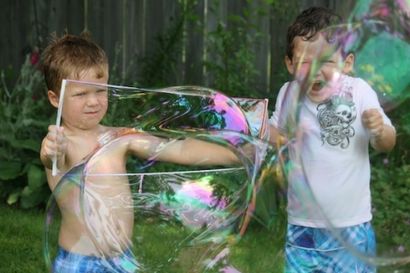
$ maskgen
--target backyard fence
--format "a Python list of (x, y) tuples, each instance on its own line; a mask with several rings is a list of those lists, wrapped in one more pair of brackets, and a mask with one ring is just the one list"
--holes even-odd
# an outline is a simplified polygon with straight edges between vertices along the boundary
[[(315, 5), (328, 7), (345, 16), (355, 1), (317, 0), (288, 0), (284, 1), (274, 0), (196, 0), (29, 0), (1, 0), (0, 21), (1, 36), (0, 45), (0, 69), (8, 71), (16, 77), (20, 67), (28, 53), (42, 49), (48, 40), (51, 32), (56, 32), (58, 36), (66, 31), (73, 34), (78, 34), (85, 30), (90, 31), (94, 40), (106, 50), (112, 66), (121, 77), (114, 79), (116, 84), (123, 82), (126, 77), (133, 77), (137, 79), (143, 68), (140, 60), (156, 54), (160, 51), (165, 54), (171, 54), (171, 50), (180, 52), (173, 57), (174, 65), (168, 76), (167, 84), (180, 85), (194, 84), (215, 87), (215, 79), (208, 71), (213, 67), (206, 63), (223, 63), (223, 53), (214, 50), (218, 45), (215, 39), (219, 26), (236, 35), (246, 31), (236, 38), (234, 45), (243, 42), (253, 55), (244, 61), (250, 60), (257, 74), (253, 93), (261, 97), (269, 97), (272, 91), (278, 87), (278, 75), (283, 74), (283, 62), (286, 27), (302, 9)], [(225, 41), (229, 39), (221, 31), (218, 37)], [(164, 65), (159, 61), (155, 64), (159, 70)], [(162, 47), (157, 46), (162, 42)]]

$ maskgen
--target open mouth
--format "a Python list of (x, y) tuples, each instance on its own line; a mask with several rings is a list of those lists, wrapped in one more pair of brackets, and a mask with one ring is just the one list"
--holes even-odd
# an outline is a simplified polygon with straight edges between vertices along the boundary
[(325, 86), (325, 82), (323, 81), (315, 81), (312, 85), (311, 90), (314, 91), (319, 91)]

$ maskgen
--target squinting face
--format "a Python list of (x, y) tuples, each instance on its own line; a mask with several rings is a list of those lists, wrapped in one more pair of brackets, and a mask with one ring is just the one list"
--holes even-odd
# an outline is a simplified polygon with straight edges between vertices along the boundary
[(295, 37), (294, 42), (293, 57), (291, 61), (287, 56), (286, 60), (286, 64), (289, 72), (294, 76), (296, 80), (303, 81), (308, 80), (309, 87), (306, 94), (312, 102), (321, 102), (328, 98), (335, 90), (337, 81), (341, 73), (349, 73), (353, 64), (353, 55), (349, 54), (345, 59), (342, 58), (341, 51), (329, 43), (321, 33), (320, 32), (307, 41), (300, 36)]
[[(100, 122), (106, 113), (108, 105), (108, 88), (89, 85), (79, 84), (68, 82), (65, 91), (63, 108), (62, 112), (63, 126), (73, 129), (87, 130), (94, 129)], [(99, 75), (95, 69), (91, 69), (82, 72), (78, 80), (94, 83), (107, 84), (108, 80), (108, 72), (104, 73), (104, 77), (99, 77)]]

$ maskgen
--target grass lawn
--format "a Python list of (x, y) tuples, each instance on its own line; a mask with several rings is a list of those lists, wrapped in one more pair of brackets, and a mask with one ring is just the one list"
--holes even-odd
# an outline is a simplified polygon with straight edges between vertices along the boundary
[[(28, 273), (47, 272), (43, 257), (43, 230), (44, 212), (40, 210), (33, 210), (25, 211), (8, 207), (0, 204), (0, 273), (14, 273), (21, 272)], [(283, 245), (282, 240), (283, 236), (279, 236), (270, 232), (258, 225), (252, 225), (239, 243), (230, 248), (230, 260), (231, 264), (241, 270), (242, 273), (277, 273), (282, 272), (283, 262), (283, 257), (281, 250)], [(154, 264), (158, 255), (169, 255), (171, 249), (167, 247), (167, 242), (172, 242), (172, 238), (179, 239), (176, 237), (181, 236), (177, 229), (170, 228), (164, 229), (163, 225), (153, 222), (147, 222), (136, 226), (136, 234), (145, 234), (139, 237), (135, 236), (139, 243), (145, 246), (142, 250), (144, 260)], [(174, 271), (165, 269), (158, 272), (177, 273), (183, 273), (188, 272), (203, 251), (200, 247), (185, 250), (181, 252), (179, 256), (179, 265), (174, 268), (185, 268), (180, 270), (176, 269)], [(155, 234), (160, 234), (160, 236), (155, 236)]]
[[(40, 210), (33, 210), (25, 211), (0, 204), (0, 273), (42, 273), (47, 272), (43, 257), (43, 230), (44, 212)], [(229, 262), (243, 273), (281, 273), (283, 266), (283, 226), (276, 231), (269, 232), (258, 224), (252, 224), (239, 243), (230, 248)], [(135, 234), (142, 234), (138, 236), (134, 236), (136, 240), (134, 252), (138, 252), (146, 263), (150, 264), (163, 263), (164, 259), (159, 260), (158, 257), (167, 257), (172, 256), (173, 243), (186, 236), (183, 230), (169, 226), (165, 227), (158, 222), (147, 221), (136, 226)], [(204, 248), (199, 247), (195, 248), (187, 248), (179, 254), (176, 260), (177, 266), (172, 265), (173, 270), (168, 269), (158, 269), (158, 273), (162, 272), (171, 273), (191, 273)], [(384, 273), (410, 273), (410, 266), (396, 268), (380, 268), (377, 272)], [(379, 236), (378, 240), (384, 241)]]
[[(0, 273), (42, 273), (47, 272), (43, 256), (43, 230), (44, 212), (40, 210), (31, 210), (25, 211), (0, 204)], [(281, 273), (283, 266), (283, 231), (269, 231), (257, 224), (253, 224), (239, 243), (230, 248), (229, 262), (243, 273)], [(168, 243), (173, 242), (170, 238), (185, 237), (178, 229), (168, 226), (165, 230), (163, 225), (145, 222), (137, 226), (134, 232), (143, 236), (134, 236), (143, 247), (137, 247), (134, 251), (139, 253), (147, 264), (155, 265), (159, 258), (169, 255), (173, 248)], [(179, 255), (179, 266), (173, 266), (174, 270), (160, 270), (156, 272), (179, 273), (190, 272), (199, 255), (204, 250), (200, 248), (191, 248)], [(381, 268), (377, 272), (384, 273), (398, 272), (403, 273), (410, 272), (410, 266)], [(383, 248), (383, 242), (378, 241), (378, 246)]]
[(0, 208), (0, 272), (5, 273), (38, 273), (42, 273), (47, 272), (43, 259), (42, 242), (44, 213), (40, 210), (24, 211), (7, 207), (1, 203)]

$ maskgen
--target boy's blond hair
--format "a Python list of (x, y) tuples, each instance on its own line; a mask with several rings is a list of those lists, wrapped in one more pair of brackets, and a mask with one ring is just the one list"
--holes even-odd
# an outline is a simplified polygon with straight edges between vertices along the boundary
[(80, 78), (80, 73), (92, 68), (96, 70), (98, 79), (104, 76), (108, 73), (108, 59), (103, 49), (91, 40), (90, 33), (84, 32), (78, 36), (66, 34), (61, 37), (58, 37), (53, 33), (52, 38), (42, 55), (42, 68), (48, 90), (51, 90), (58, 94), (60, 90), (62, 80), (66, 78), (72, 78), (76, 79)]

